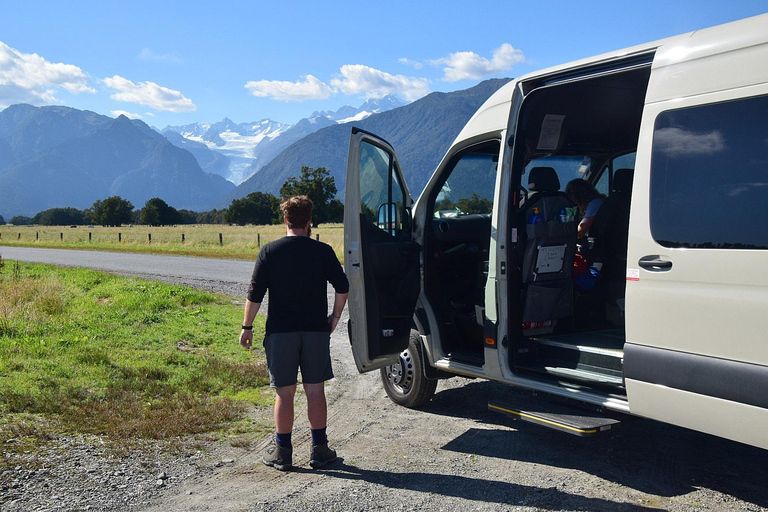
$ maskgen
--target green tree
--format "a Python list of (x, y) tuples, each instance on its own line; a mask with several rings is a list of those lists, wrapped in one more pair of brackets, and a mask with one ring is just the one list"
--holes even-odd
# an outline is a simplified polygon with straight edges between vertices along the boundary
[(118, 196), (113, 196), (104, 200), (97, 200), (90, 209), (89, 214), (92, 221), (103, 226), (118, 226), (125, 223), (130, 223), (133, 218), (132, 212), (134, 207), (131, 202)]
[(312, 168), (307, 166), (303, 166), (299, 177), (290, 177), (283, 185), (280, 190), (280, 195), (284, 199), (299, 195), (306, 195), (313, 203), (313, 228), (322, 223), (332, 222), (332, 214), (338, 210), (338, 206), (331, 207), (331, 203), (337, 191), (335, 180), (324, 167)]
[(0, 215), (0, 225), (4, 225), (5, 223), (5, 221), (2, 215)]
[(15, 225), (28, 225), (32, 224), (33, 219), (29, 217), (18, 215), (20, 216), (15, 216), (10, 219), (8, 223)]
[(275, 213), (279, 206), (279, 201), (274, 195), (261, 192), (253, 192), (244, 198), (233, 200), (224, 217), (226, 222), (244, 225), (249, 223), (258, 225), (271, 224), (275, 221)]
[(344, 206), (342, 202), (337, 199), (332, 199), (328, 206), (328, 217), (327, 222), (334, 223), (339, 223), (343, 222), (344, 218)]
[(178, 210), (180, 218), (180, 224), (194, 224), (198, 223), (197, 216), (199, 215), (195, 212), (190, 210), (183, 209)]
[(163, 200), (159, 198), (152, 198), (147, 201), (141, 211), (140, 220), (141, 224), (156, 225), (171, 225), (181, 223), (181, 216), (177, 210), (169, 205)]
[(147, 203), (143, 209), (142, 207), (139, 219), (140, 223), (148, 225), (160, 225), (160, 213), (157, 206), (154, 204)]
[(196, 222), (199, 224), (221, 224), (225, 223), (225, 216), (228, 210), (220, 210), (215, 209), (205, 212), (201, 212), (196, 215)]
[(489, 213), (492, 211), (493, 205), (492, 201), (480, 196), (476, 193), (473, 193), (471, 198), (462, 198), (457, 203), (458, 207), (463, 214), (480, 214)]
[(49, 226), (76, 225), (82, 225), (86, 223), (84, 213), (81, 211), (70, 207), (65, 208), (54, 208), (42, 211), (35, 215), (32, 223)]

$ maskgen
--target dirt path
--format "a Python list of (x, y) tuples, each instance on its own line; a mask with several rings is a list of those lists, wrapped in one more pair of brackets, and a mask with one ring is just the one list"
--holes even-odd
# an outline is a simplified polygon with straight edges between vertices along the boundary
[[(294, 434), (294, 459), (297, 471), (282, 473), (261, 464), (261, 454), (269, 439), (247, 448), (232, 447), (226, 442), (213, 443), (208, 461), (235, 460), (225, 464), (212, 464), (162, 489), (141, 510), (164, 512), (176, 511), (263, 510), (624, 510), (768, 510), (768, 452), (692, 431), (641, 419), (625, 422), (620, 429), (605, 437), (584, 439), (510, 420), (487, 410), (488, 399), (526, 395), (525, 391), (490, 382), (456, 378), (440, 382), (435, 399), (417, 412), (397, 406), (387, 399), (377, 373), (358, 375), (352, 357), (345, 329), (341, 328), (331, 337), (335, 379), (329, 383), (329, 438), (342, 460), (320, 472), (308, 467), (309, 431), (301, 395)], [(220, 261), (212, 260), (209, 269), (185, 278), (182, 265), (173, 265), (173, 276), (162, 279), (202, 287), (214, 281), (219, 292), (224, 282), (234, 296), (245, 284), (214, 276)], [(82, 265), (82, 253), (77, 253), (78, 262), (68, 264), (58, 252), (55, 257), (59, 264)], [(271, 410), (252, 411), (253, 418), (270, 419)], [(150, 258), (154, 276), (161, 272)], [(207, 267), (203, 260), (195, 267)], [(346, 326), (346, 310), (341, 323)]]
[(340, 331), (332, 337), (335, 378), (329, 385), (329, 437), (343, 459), (323, 472), (308, 467), (309, 433), (302, 402), (297, 409), (294, 451), (295, 472), (282, 473), (262, 465), (260, 458), (268, 440), (247, 450), (224, 447), (216, 456), (236, 459), (234, 464), (215, 470), (211, 475), (185, 481), (173, 494), (168, 493), (146, 510), (161, 512), (189, 510), (503, 510), (519, 509), (542, 510), (764, 510), (768, 505), (768, 452), (705, 435), (645, 420), (631, 421), (608, 438), (584, 439), (513, 421), (486, 410), (487, 399), (527, 394), (500, 384), (455, 378), (440, 383), (435, 400), (418, 412), (396, 406), (386, 397), (377, 372), (360, 376), (355, 369), (346, 333)]

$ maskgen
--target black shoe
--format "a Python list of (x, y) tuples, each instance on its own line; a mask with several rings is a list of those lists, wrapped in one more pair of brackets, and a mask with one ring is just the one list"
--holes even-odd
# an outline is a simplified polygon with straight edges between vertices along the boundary
[(271, 466), (281, 471), (286, 471), (291, 469), (292, 465), (292, 448), (283, 447), (274, 442), (268, 449), (267, 449), (262, 458), (263, 463), (268, 466)]
[(311, 467), (316, 469), (321, 468), (337, 460), (337, 456), (336, 451), (329, 448), (328, 447), (327, 443), (320, 445), (313, 445), (311, 451), (311, 455), (309, 463)]

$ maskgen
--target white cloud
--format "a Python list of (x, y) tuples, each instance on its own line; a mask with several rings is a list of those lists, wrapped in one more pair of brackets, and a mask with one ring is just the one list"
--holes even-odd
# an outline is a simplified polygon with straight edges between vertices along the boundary
[(129, 112), (124, 110), (112, 110), (111, 112), (113, 116), (117, 118), (121, 115), (124, 115), (130, 119), (141, 119), (142, 115), (134, 113)]
[(111, 98), (120, 101), (140, 104), (158, 110), (174, 112), (191, 112), (196, 110), (195, 104), (179, 92), (159, 85), (149, 81), (141, 82), (137, 84), (118, 75), (102, 80), (106, 86), (117, 91)]
[(411, 101), (422, 97), (429, 93), (429, 80), (425, 78), (407, 77), (403, 75), (394, 75), (363, 65), (343, 65), (340, 70), (342, 78), (332, 79), (331, 85), (346, 94), (364, 94), (368, 98), (379, 98), (391, 94), (399, 94)]
[(515, 49), (510, 43), (504, 43), (494, 51), (492, 59), (487, 59), (473, 52), (454, 52), (447, 57), (431, 61), (435, 66), (445, 66), (443, 70), (444, 74), (443, 80), (449, 82), (472, 79), (479, 79), (494, 74), (508, 71), (516, 64), (524, 62), (525, 58), (522, 51)]
[(7, 106), (14, 103), (23, 102), (38, 105), (56, 103), (61, 103), (56, 94), (60, 88), (75, 94), (82, 93), (96, 93), (95, 89), (88, 86), (88, 77), (80, 68), (74, 65), (61, 63), (52, 63), (37, 54), (24, 54), (0, 41), (0, 106)]
[(279, 100), (290, 101), (302, 101), (316, 99), (326, 99), (334, 92), (329, 86), (312, 75), (306, 75), (303, 81), (296, 82), (263, 80), (257, 81), (248, 81), (245, 86), (255, 97), (268, 97)]
[(755, 191), (755, 189), (763, 189), (768, 187), (768, 183), (746, 183), (741, 186), (738, 186), (728, 191), (727, 194), (730, 197), (737, 197), (746, 193)]
[(692, 156), (706, 156), (721, 152), (726, 149), (726, 145), (724, 137), (722, 133), (716, 130), (708, 133), (698, 133), (680, 128), (673, 127), (658, 129), (654, 135), (654, 149), (663, 153), (671, 157)]
[(161, 54), (157, 54), (148, 48), (143, 48), (140, 52), (138, 56), (139, 59), (147, 61), (154, 61), (175, 64), (182, 64), (183, 60), (179, 57), (173, 53)]
[(421, 62), (410, 60), (412, 59), (405, 58), (401, 58), (397, 60), (403, 64), (410, 66), (416, 69), (420, 69), (424, 66)]

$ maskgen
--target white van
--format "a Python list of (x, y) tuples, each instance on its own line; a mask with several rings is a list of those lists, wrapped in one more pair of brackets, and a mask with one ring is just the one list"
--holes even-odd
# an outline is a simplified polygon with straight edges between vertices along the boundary
[[(345, 268), (351, 283), (349, 333), (359, 371), (380, 370), (389, 397), (406, 407), (417, 407), (432, 398), (438, 378), (457, 375), (489, 379), (578, 401), (608, 413), (629, 414), (660, 420), (768, 449), (768, 21), (767, 14), (528, 74), (503, 86), (472, 116), (413, 205), (392, 146), (372, 134), (352, 129), (345, 197)], [(577, 238), (578, 213), (562, 189), (573, 179), (585, 180), (606, 196), (587, 237)], [(612, 422), (578, 422), (497, 402), (491, 408), (583, 435), (610, 428)]]

